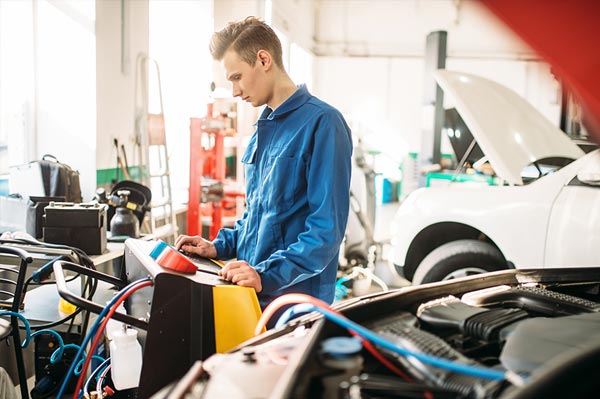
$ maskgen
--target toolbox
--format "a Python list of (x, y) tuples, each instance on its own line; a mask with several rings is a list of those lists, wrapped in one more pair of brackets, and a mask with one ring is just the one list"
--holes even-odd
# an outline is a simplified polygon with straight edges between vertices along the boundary
[(95, 202), (85, 203), (57, 202), (50, 202), (50, 204), (44, 208), (44, 224), (43, 231), (44, 241), (50, 243), (67, 245), (79, 248), (89, 255), (96, 255), (101, 254), (106, 250), (107, 234), (107, 228), (106, 205)]

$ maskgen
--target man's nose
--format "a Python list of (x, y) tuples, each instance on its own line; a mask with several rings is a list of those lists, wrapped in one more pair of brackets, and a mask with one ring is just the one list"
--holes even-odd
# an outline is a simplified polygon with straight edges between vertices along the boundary
[(232, 93), (234, 98), (235, 97), (241, 96), (241, 91), (238, 85), (237, 84), (233, 84)]

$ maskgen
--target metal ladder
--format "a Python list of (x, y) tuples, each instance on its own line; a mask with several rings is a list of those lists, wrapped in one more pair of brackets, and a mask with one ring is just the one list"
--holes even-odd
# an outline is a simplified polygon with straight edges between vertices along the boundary
[[(157, 238), (171, 239), (174, 243), (178, 229), (173, 205), (164, 116), (160, 70), (157, 62), (145, 55), (141, 54), (137, 57), (136, 66), (135, 93), (135, 116), (136, 144), (139, 150), (138, 157), (140, 168), (140, 176), (142, 183), (150, 187), (152, 194), (152, 200), (150, 206), (150, 233)], [(149, 67), (154, 67), (156, 72), (160, 109), (158, 113), (149, 113), (148, 83)]]

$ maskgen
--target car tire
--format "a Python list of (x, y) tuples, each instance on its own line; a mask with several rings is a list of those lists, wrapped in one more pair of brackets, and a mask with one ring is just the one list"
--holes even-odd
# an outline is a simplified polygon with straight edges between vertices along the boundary
[(503, 270), (508, 268), (508, 264), (504, 257), (498, 249), (490, 244), (485, 242), (474, 240), (457, 240), (442, 245), (434, 250), (425, 257), (416, 269), (413, 279), (414, 285), (440, 281), (498, 270)]

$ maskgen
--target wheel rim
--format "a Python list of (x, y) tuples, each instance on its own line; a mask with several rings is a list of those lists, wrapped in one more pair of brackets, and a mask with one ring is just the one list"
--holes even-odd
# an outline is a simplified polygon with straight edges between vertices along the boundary
[(451, 273), (444, 277), (442, 281), (471, 276), (473, 275), (485, 273), (487, 272), (485, 269), (473, 267), (470, 267), (466, 268), (462, 268), (455, 271)]

